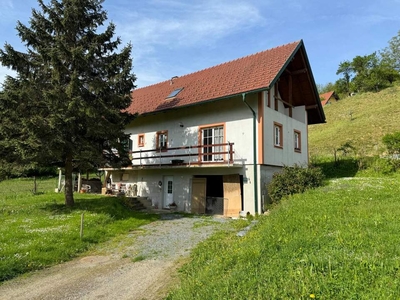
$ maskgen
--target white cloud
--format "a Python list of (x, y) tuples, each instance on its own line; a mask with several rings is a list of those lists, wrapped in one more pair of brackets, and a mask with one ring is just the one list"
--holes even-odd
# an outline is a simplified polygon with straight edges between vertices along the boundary
[[(117, 35), (121, 36), (124, 43), (130, 41), (133, 46), (134, 65), (137, 71), (138, 79), (147, 83), (152, 79), (160, 77), (158, 70), (159, 61), (157, 57), (161, 54), (156, 51), (161, 48), (178, 49), (193, 47), (209, 47), (225, 38), (252, 27), (256, 26), (260, 27), (266, 23), (258, 8), (248, 1), (233, 2), (229, 1), (207, 1), (152, 1), (147, 6), (135, 7), (131, 10), (124, 10), (113, 7), (113, 16), (118, 19), (114, 20), (117, 27)], [(146, 74), (142, 73), (140, 68), (145, 65)]]
[(242, 3), (237, 4), (227, 3), (219, 3), (211, 2), (204, 5), (198, 4), (190, 7), (186, 6), (180, 10), (175, 11), (173, 15), (166, 15), (151, 17), (139, 15), (132, 19), (132, 25), (128, 26), (124, 28), (124, 33), (132, 42), (143, 43), (169, 45), (176, 47), (184, 45), (191, 45), (199, 43), (207, 43), (231, 34), (237, 31), (261, 22), (261, 17), (257, 9), (250, 4)]

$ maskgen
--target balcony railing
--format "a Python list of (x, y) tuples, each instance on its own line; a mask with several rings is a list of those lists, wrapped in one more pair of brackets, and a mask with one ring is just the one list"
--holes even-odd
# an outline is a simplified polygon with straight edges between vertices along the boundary
[(198, 145), (166, 148), (152, 149), (146, 150), (130, 151), (130, 154), (133, 166), (167, 165), (190, 165), (213, 164), (219, 164), (223, 163), (228, 165), (233, 164), (234, 143), (228, 143), (204, 145)]

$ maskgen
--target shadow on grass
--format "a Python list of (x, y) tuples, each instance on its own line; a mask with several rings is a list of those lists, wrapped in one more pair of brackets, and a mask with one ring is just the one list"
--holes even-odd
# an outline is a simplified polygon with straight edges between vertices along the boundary
[(357, 173), (359, 169), (357, 160), (353, 158), (347, 158), (336, 161), (331, 160), (321, 161), (314, 163), (314, 165), (321, 168), (327, 180), (328, 179), (337, 178), (350, 177), (354, 177)]
[(54, 214), (69, 214), (76, 211), (88, 212), (98, 214), (106, 214), (112, 216), (116, 220), (121, 220), (130, 218), (134, 217), (136, 219), (141, 220), (150, 220), (154, 221), (160, 218), (158, 215), (150, 213), (134, 211), (128, 208), (124, 203), (123, 198), (115, 197), (105, 197), (92, 195), (88, 196), (83, 196), (79, 195), (81, 196), (75, 197), (75, 203), (73, 207), (68, 207), (63, 203), (47, 203), (41, 208)]

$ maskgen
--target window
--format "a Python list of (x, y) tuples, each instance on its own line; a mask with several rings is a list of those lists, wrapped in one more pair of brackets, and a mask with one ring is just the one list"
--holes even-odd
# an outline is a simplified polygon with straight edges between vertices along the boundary
[(301, 152), (301, 132), (297, 130), (294, 130), (294, 151), (299, 152)]
[(201, 131), (202, 139), (201, 141), (204, 146), (202, 150), (203, 150), (203, 161), (222, 161), (224, 160), (222, 152), (223, 152), (223, 147), (222, 143), (224, 142), (224, 127), (221, 125), (216, 127), (202, 128)]
[(168, 135), (168, 131), (158, 131), (156, 135), (156, 149), (158, 150), (167, 151)]
[(130, 138), (128, 141), (128, 146), (130, 151), (133, 150), (133, 142)]
[(276, 123), (274, 123), (274, 145), (275, 147), (282, 148), (283, 146), (283, 135), (282, 124)]
[(144, 139), (144, 134), (139, 134), (138, 137), (138, 145), (139, 147), (143, 147), (144, 145), (145, 140)]
[(173, 98), (177, 96), (183, 89), (183, 86), (182, 88), (178, 88), (172, 91), (166, 98), (167, 99)]
[(168, 181), (167, 186), (167, 192), (168, 194), (172, 194), (172, 186), (173, 182), (172, 181)]
[(121, 141), (122, 146), (123, 144), (123, 149), (127, 152), (132, 150), (133, 148), (133, 143), (131, 139), (129, 138), (127, 139), (125, 139)]

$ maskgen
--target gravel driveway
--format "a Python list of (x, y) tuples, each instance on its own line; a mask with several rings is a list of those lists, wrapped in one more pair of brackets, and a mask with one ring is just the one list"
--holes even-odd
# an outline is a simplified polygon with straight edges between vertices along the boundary
[(190, 254), (190, 250), (217, 230), (223, 228), (220, 224), (231, 222), (227, 219), (220, 218), (202, 217), (187, 218), (177, 214), (166, 214), (161, 216), (160, 220), (141, 227), (118, 241), (103, 245), (97, 250), (95, 255), (84, 257), (21, 277), (12, 280), (0, 285), (0, 299), (160, 299), (166, 296), (169, 289), (178, 283), (177, 270)]

